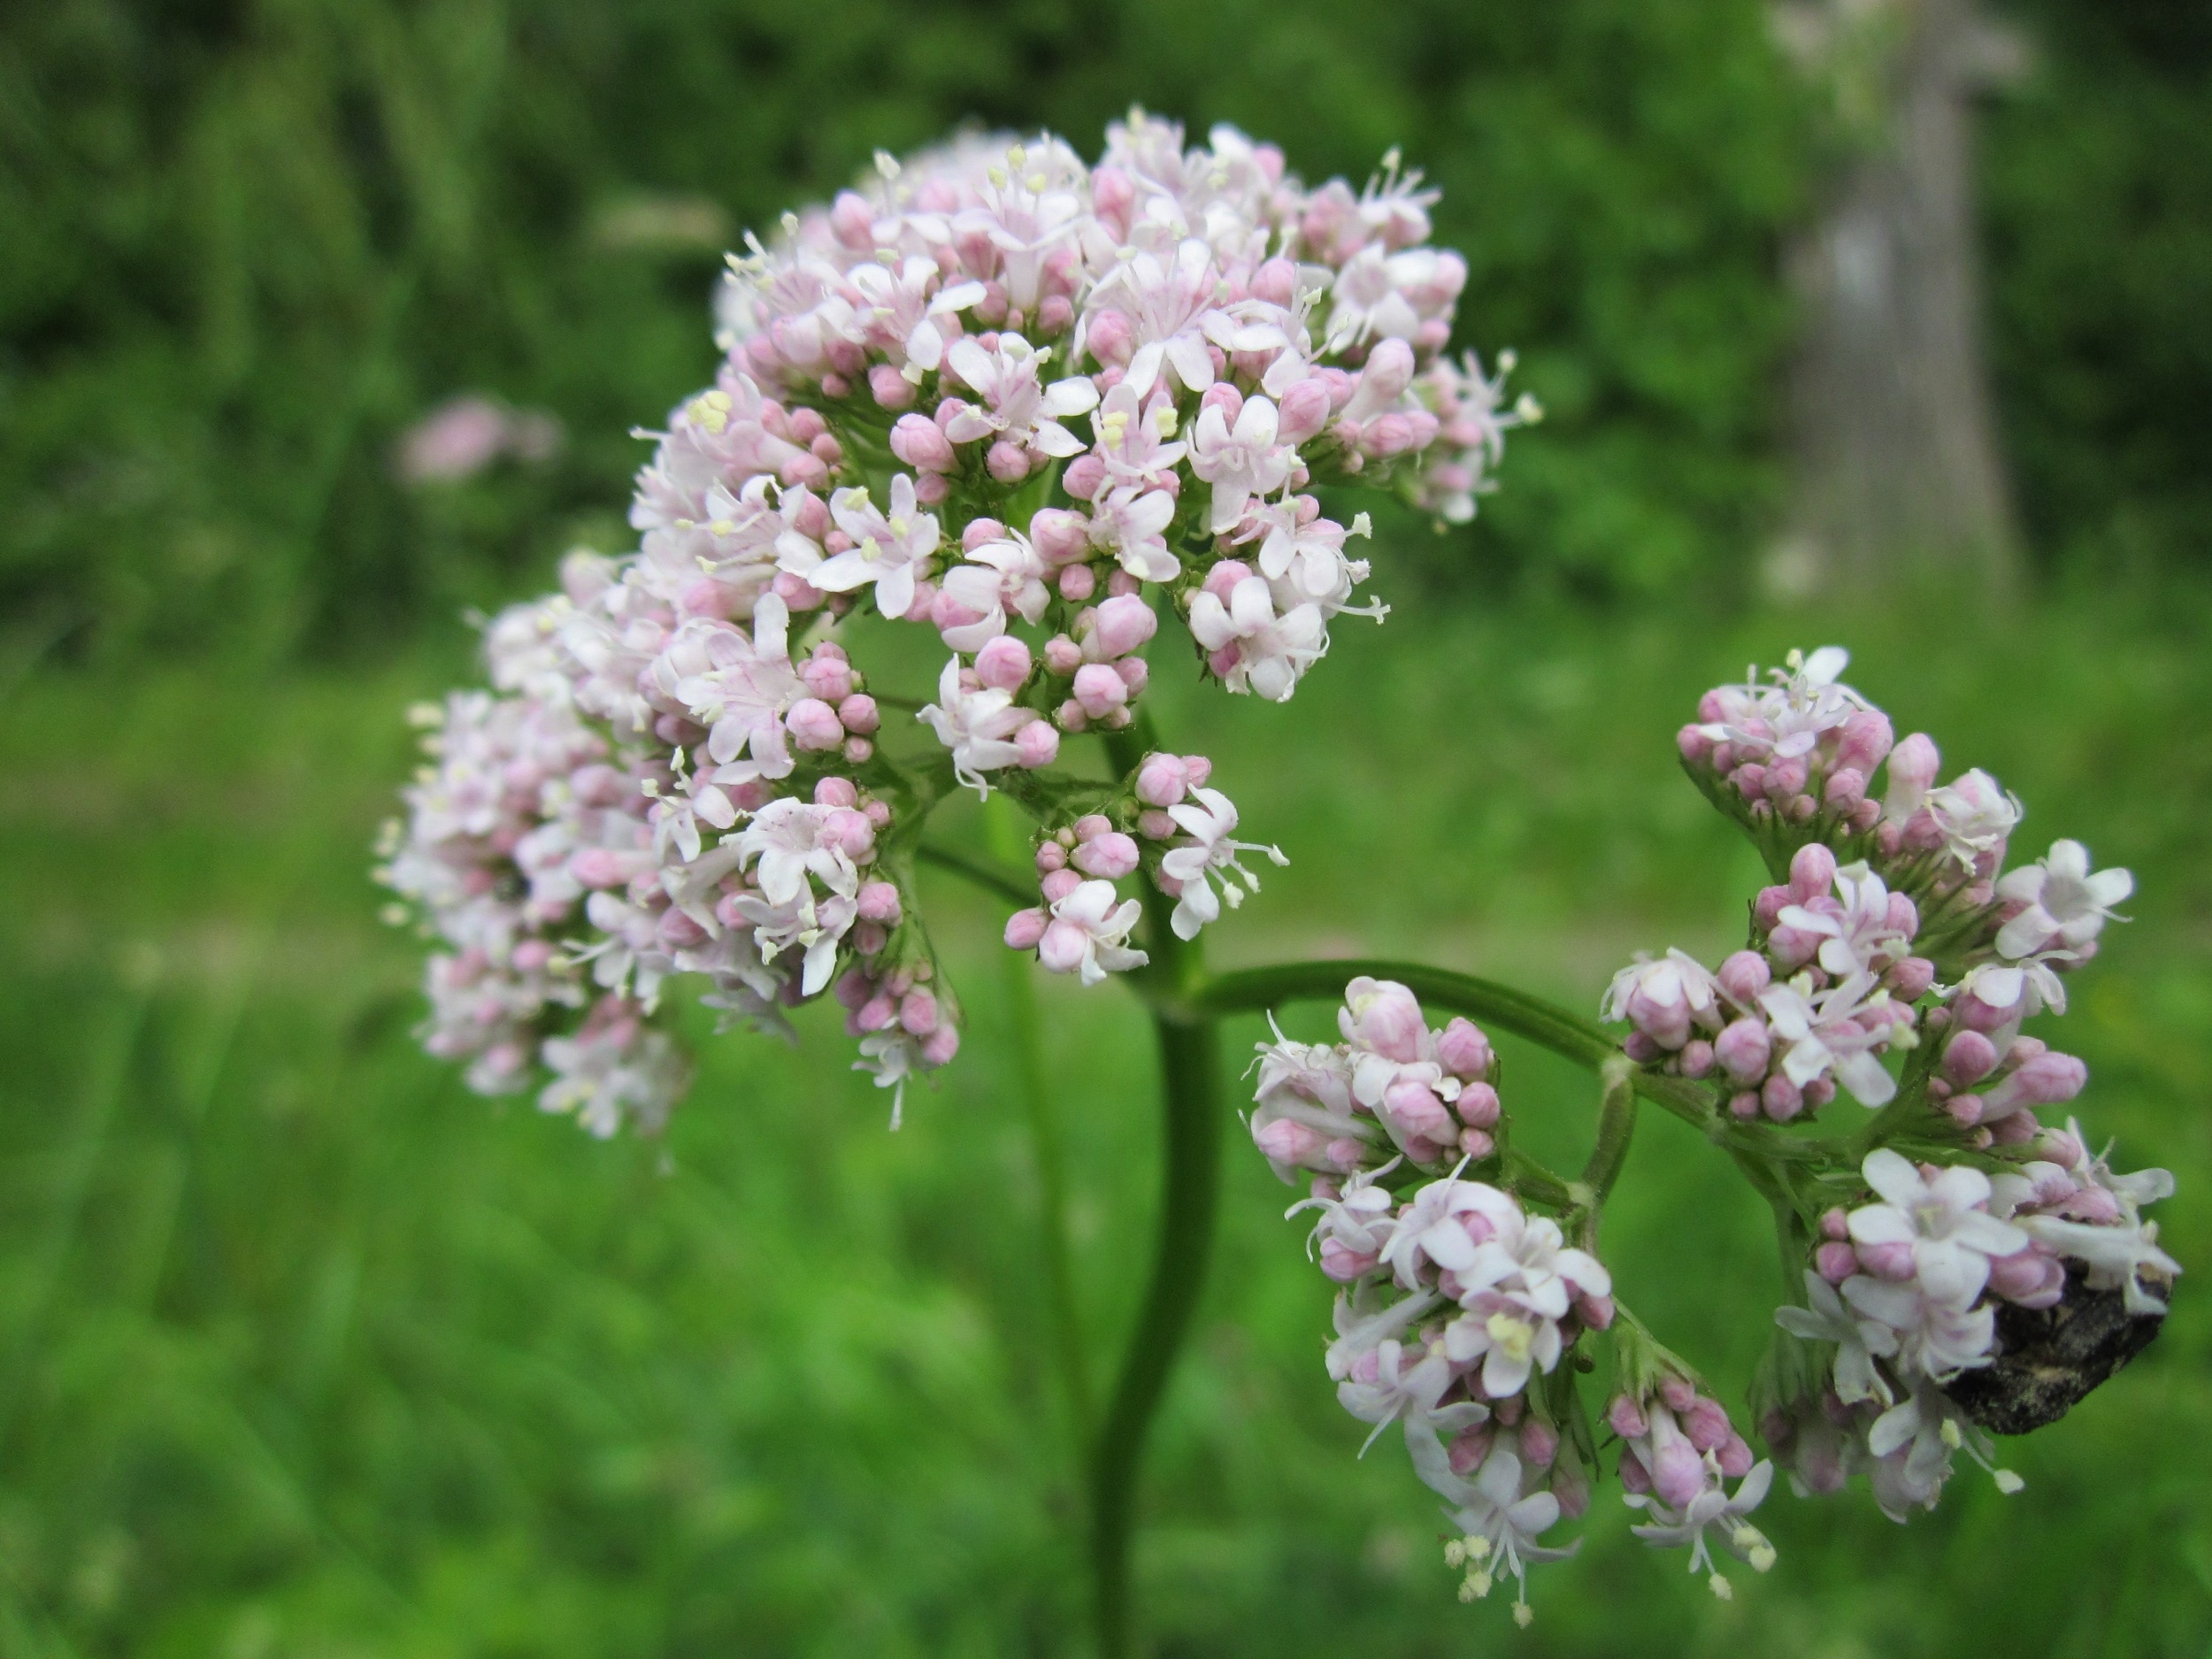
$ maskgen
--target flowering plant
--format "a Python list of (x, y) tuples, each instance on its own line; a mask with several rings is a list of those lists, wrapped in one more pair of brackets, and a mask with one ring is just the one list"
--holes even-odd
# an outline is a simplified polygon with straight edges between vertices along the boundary
[[(1346, 1409), (1379, 1434), (1392, 1425), (1455, 1522), (1448, 1555), (1471, 1599), (1532, 1565), (1570, 1549), (1545, 1537), (1587, 1504), (1607, 1432), (1641, 1534), (1709, 1569), (1714, 1545), (1765, 1569), (1774, 1553), (1749, 1519), (1772, 1475), (1697, 1377), (1617, 1298), (1598, 1230), (1641, 1100), (1698, 1125), (1774, 1204), (1792, 1290), (1755, 1398), (1755, 1428), (1799, 1485), (1824, 1491), (1862, 1468), (1891, 1513), (1933, 1501), (1956, 1451), (2055, 1416), (2148, 1337), (2172, 1263), (2139, 1209), (2171, 1185), (2157, 1172), (2124, 1178), (2035, 1113), (2078, 1092), (2084, 1071), (2021, 1029), (2051, 1009), (2129, 884), (2062, 841), (2041, 864), (2001, 873), (2018, 806), (1980, 772), (1936, 787), (1937, 756), (1840, 683), (1839, 650), (1710, 695), (1680, 741), (1694, 779), (1752, 833), (1772, 868), (1746, 949), (1712, 971), (1678, 950), (1624, 969), (1603, 1004), (1627, 1040), (1501, 985), (1402, 964), (1306, 964), (1210, 975), (1197, 941), (1284, 854), (1249, 840), (1210, 760), (1162, 745), (1143, 707), (1154, 648), (1179, 624), (1198, 673), (1232, 692), (1287, 702), (1343, 617), (1369, 618), (1366, 516), (1331, 518), (1318, 489), (1373, 485), (1448, 520), (1471, 516), (1510, 431), (1539, 411), (1448, 344), (1465, 264), (1427, 242), (1432, 194), (1393, 156), (1366, 187), (1301, 185), (1276, 150), (1217, 127), (1203, 148), (1136, 111), (1089, 168), (1060, 140), (964, 140), (876, 173), (733, 261), (720, 296), (717, 381), (675, 409), (636, 485), (628, 556), (571, 555), (557, 594), (503, 612), (485, 631), (491, 684), (421, 711), (427, 757), (379, 873), (434, 944), (425, 1042), (486, 1093), (527, 1089), (599, 1134), (660, 1128), (687, 1080), (664, 991), (683, 982), (731, 1022), (789, 1035), (784, 1010), (828, 993), (899, 1123), (909, 1081), (955, 1059), (963, 1017), (918, 901), (917, 867), (936, 863), (1011, 901), (1004, 941), (1052, 972), (1134, 987), (1156, 1025), (1167, 1106), (1165, 1197), (1150, 1293), (1093, 1456), (1090, 1500), (1102, 1649), (1127, 1647), (1127, 1549), (1137, 1456), (1203, 1275), (1220, 1130), (1218, 1020), (1307, 998), (1340, 999), (1340, 1043), (1262, 1045), (1250, 1133), (1279, 1175), (1308, 1181), (1316, 1259), (1340, 1290), (1327, 1368)], [(1466, 1015), (1594, 1066), (1602, 1079), (1596, 1151), (1573, 1179), (1516, 1149), (1489, 1041)], [(1010, 801), (1032, 826), (1023, 873), (929, 839), (932, 810), (966, 789)], [(933, 630), (947, 656), (927, 700), (894, 697), (867, 664), (876, 624)], [(1876, 1113), (1832, 1137), (1802, 1127), (1842, 1091)], [(1610, 1396), (1594, 1422), (1580, 1379), (1609, 1357)], [(1062, 765), (1064, 744), (1089, 737), (1106, 765)], [(1461, 1016), (1432, 1029), (1420, 999)]]

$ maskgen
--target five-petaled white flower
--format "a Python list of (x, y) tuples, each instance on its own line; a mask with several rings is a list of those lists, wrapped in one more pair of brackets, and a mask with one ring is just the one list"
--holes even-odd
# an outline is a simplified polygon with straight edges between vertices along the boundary
[(959, 658), (949, 659), (940, 678), (938, 702), (918, 710), (916, 718), (932, 729), (951, 754), (956, 780), (987, 798), (990, 787), (982, 773), (1018, 764), (1022, 754), (1012, 735), (1038, 718), (1033, 711), (1014, 703), (1012, 694), (1003, 689), (964, 684)]
[[(1162, 858), (1161, 873), (1182, 884), (1178, 902), (1170, 921), (1176, 936), (1188, 941), (1220, 915), (1222, 895), (1233, 909), (1241, 903), (1248, 892), (1257, 893), (1259, 881), (1239, 860), (1240, 852), (1263, 853), (1279, 867), (1290, 862), (1278, 847), (1233, 840), (1240, 818), (1234, 804), (1220, 791), (1201, 787), (1191, 791), (1195, 803), (1187, 803), (1168, 809), (1169, 816), (1193, 841), (1171, 849)], [(1211, 879), (1221, 881), (1221, 896), (1215, 893)]]
[(2003, 957), (2017, 960), (2055, 949), (2075, 950), (2094, 940), (2113, 915), (2113, 907), (2126, 899), (2133, 890), (2132, 874), (2125, 869), (2091, 871), (2088, 851), (2081, 842), (2065, 838), (2055, 842), (2043, 860), (2008, 872), (1996, 885), (1999, 898), (2025, 907), (2004, 924), (1997, 937), (1997, 949)]

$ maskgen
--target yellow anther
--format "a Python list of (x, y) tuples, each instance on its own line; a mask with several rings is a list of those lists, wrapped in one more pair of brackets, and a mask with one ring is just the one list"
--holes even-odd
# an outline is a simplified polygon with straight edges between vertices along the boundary
[(1724, 1601), (1732, 1600), (1732, 1587), (1724, 1576), (1717, 1572), (1712, 1574), (1709, 1581), (1711, 1591), (1716, 1598)]
[(1502, 1310), (1492, 1313), (1484, 1328), (1497, 1349), (1517, 1363), (1525, 1363), (1529, 1359), (1535, 1333), (1533, 1325)]

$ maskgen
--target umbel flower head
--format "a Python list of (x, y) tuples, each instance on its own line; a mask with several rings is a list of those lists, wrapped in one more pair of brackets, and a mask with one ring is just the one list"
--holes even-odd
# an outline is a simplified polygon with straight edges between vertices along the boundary
[[(1146, 966), (1137, 894), (1157, 893), (1186, 940), (1255, 893), (1279, 849), (1251, 839), (1205, 757), (1115, 749), (1117, 777), (1061, 761), (1064, 743), (1087, 733), (1133, 743), (1159, 645), (1231, 692), (1288, 700), (1343, 617), (1381, 618), (1355, 546), (1368, 526), (1329, 518), (1317, 491), (1348, 482), (1386, 488), (1445, 520), (1471, 517), (1511, 430), (1538, 411), (1448, 345), (1465, 262), (1427, 243), (1434, 195), (1392, 158), (1366, 187), (1302, 184), (1277, 150), (1224, 127), (1191, 147), (1179, 127), (1133, 111), (1090, 166), (1057, 136), (964, 138), (902, 162), (880, 154), (866, 178), (733, 258), (718, 300), (714, 380), (671, 411), (637, 479), (626, 553), (572, 555), (557, 593), (502, 614), (486, 630), (491, 690), (456, 694), (430, 721), (426, 764), (387, 842), (381, 875), (434, 943), (426, 1041), (487, 1091), (530, 1087), (598, 1133), (663, 1122), (687, 1073), (662, 1026), (664, 987), (691, 975), (726, 1018), (779, 1032), (789, 1004), (833, 993), (868, 1070), (895, 1093), (956, 1052), (962, 1012), (928, 937), (911, 872), (925, 818), (955, 788), (1007, 793), (1033, 821), (1038, 902), (1007, 921), (1007, 943), (1087, 984)], [(867, 616), (933, 633), (947, 654), (934, 684), (881, 703), (849, 623)]]

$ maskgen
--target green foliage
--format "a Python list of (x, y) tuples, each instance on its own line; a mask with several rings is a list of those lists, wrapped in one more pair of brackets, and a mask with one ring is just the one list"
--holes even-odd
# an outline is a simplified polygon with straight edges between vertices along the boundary
[(2030, 530), (2044, 549), (2135, 564), (2212, 561), (2212, 11), (2191, 0), (2022, 0), (2016, 10), (2039, 42), (2035, 71), (2027, 86), (1993, 105), (1985, 149), (1987, 213), (1992, 242), (1992, 336), (2000, 409)]
[[(1279, 140), (1308, 176), (1364, 175), (1394, 142), (1446, 189), (1439, 234), (1471, 257), (1463, 340), (1488, 353), (1514, 343), (1553, 421), (1514, 457), (1513, 489), (1432, 551), (1440, 582), (1526, 567), (1640, 590), (1740, 556), (1772, 504), (1770, 392), (1786, 319), (1771, 277), (1778, 228), (1798, 195), (1798, 110), (1751, 0), (1678, 8), (1580, 0), (1533, 8), (1426, 1), (1384, 9), (1250, 0), (1222, 4), (723, 0), (605, 6), (587, 1), (52, 0), (0, 23), (0, 219), (11, 227), (0, 314), (0, 608), (66, 634), (79, 653), (219, 649), (267, 659), (330, 649), (384, 649), (422, 623), (527, 589), (569, 538), (618, 540), (638, 424), (649, 424), (710, 370), (705, 302), (724, 242), (846, 181), (876, 147), (910, 149), (963, 120), (1057, 129), (1087, 151), (1133, 99), (1202, 127), (1224, 118)], [(557, 412), (572, 438), (559, 464), (410, 494), (389, 474), (394, 437), (445, 396), (480, 388)]]
[[(414, 1048), (416, 941), (374, 926), (366, 848), (411, 757), (400, 705), (445, 687), (461, 665), (418, 653), (371, 676), (58, 673), (15, 688), (0, 721), (0, 1659), (50, 1655), (1059, 1655), (1080, 1650), (1074, 1462), (1050, 1376), (1033, 1168), (996, 982), (995, 904), (933, 873), (930, 899), (976, 1024), (961, 1057), (895, 1133), (821, 1008), (796, 1052), (748, 1035), (706, 1042), (703, 1081), (665, 1142), (596, 1142), (520, 1102), (486, 1103)], [(1630, 1512), (1601, 1494), (1578, 1560), (1541, 1571), (1532, 1631), (1453, 1601), (1432, 1501), (1336, 1407), (1318, 1364), (1329, 1299), (1263, 1164), (1231, 1132), (1217, 1272), (1150, 1455), (1138, 1574), (1164, 1656), (1519, 1650), (1532, 1655), (2097, 1654), (2197, 1658), (2212, 1610), (2212, 1508), (2193, 1448), (2212, 1434), (2212, 1320), (2202, 1285), (2212, 1167), (2212, 994), (2199, 919), (2212, 910), (2212, 740), (2171, 713), (2212, 697), (2207, 597), (2170, 587), (2137, 603), (2079, 594), (2004, 622), (1947, 614), (1824, 620), (1859, 648), (1853, 680), (2025, 795), (2038, 836), (2071, 833), (2139, 873), (2138, 921), (2110, 932), (2062, 1030), (2094, 1071), (2083, 1113), (2124, 1164), (2168, 1163), (2182, 1179), (2163, 1240), (2189, 1268), (2161, 1341), (2062, 1425), (2004, 1448), (2029, 1486), (2009, 1500), (1968, 1470), (1935, 1514), (1894, 1527), (1864, 1497), (1768, 1502), (1781, 1563), (1726, 1603), (1625, 1534)], [(1162, 715), (1226, 765), (1248, 824), (1294, 857), (1213, 941), (1225, 965), (1344, 950), (1404, 954), (1512, 978), (1584, 1007), (1632, 949), (1676, 941), (1711, 956), (1736, 933), (1757, 860), (1678, 775), (1671, 729), (1704, 685), (1810, 637), (1801, 618), (1730, 622), (1674, 610), (1620, 625), (1526, 604), (1486, 612), (1408, 606), (1379, 630), (1348, 625), (1291, 710), (1209, 695), (1163, 670)], [(1731, 1168), (1670, 1118), (1642, 1125), (1606, 1233), (1624, 1294), (1732, 1398), (1747, 1382), (1773, 1287), (1769, 1222)], [(1156, 1108), (1142, 1018), (1125, 995), (1039, 983), (1073, 1165), (1078, 1288), (1102, 1366), (1128, 1328), (1151, 1211)], [(1596, 1102), (1587, 1076), (1506, 1042), (1507, 1087), (1538, 1156), (1578, 1160)]]

